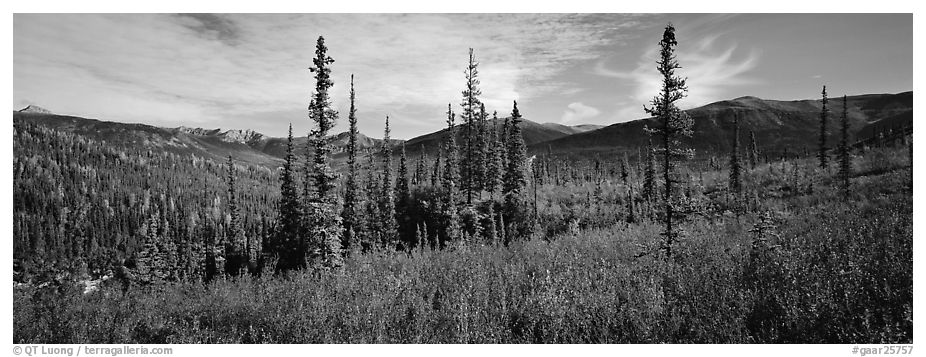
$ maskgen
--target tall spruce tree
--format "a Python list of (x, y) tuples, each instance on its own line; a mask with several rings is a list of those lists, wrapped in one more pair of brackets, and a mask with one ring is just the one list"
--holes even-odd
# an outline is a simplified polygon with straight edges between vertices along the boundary
[(501, 147), (503, 142), (499, 135), (498, 128), (498, 123), (497, 112), (493, 112), (491, 135), (489, 135), (490, 142), (488, 146), (487, 155), (485, 182), (485, 189), (489, 192), (490, 196), (494, 198), (494, 194), (498, 189), (501, 183), (502, 177), (502, 172), (504, 168), (502, 155), (503, 151)]
[(331, 108), (331, 103), (328, 91), (334, 85), (330, 78), (331, 69), (329, 67), (334, 61), (327, 53), (324, 38), (320, 35), (316, 44), (316, 56), (310, 69), (315, 75), (316, 82), (315, 89), (309, 108), (310, 117), (316, 125), (310, 137), (314, 151), (312, 163), (314, 194), (308, 202), (304, 211), (306, 226), (306, 232), (310, 240), (309, 244), (306, 248), (315, 264), (322, 267), (336, 267), (342, 264), (341, 248), (342, 244), (342, 230), (341, 217), (337, 211), (338, 199), (336, 192), (336, 187), (338, 176), (329, 163), (332, 150), (330, 131), (335, 125), (338, 113)]
[(752, 130), (750, 130), (750, 141), (748, 151), (750, 166), (754, 170), (758, 163), (758, 158), (759, 154), (757, 144), (755, 132)]
[(524, 196), (527, 182), (526, 173), (527, 168), (526, 149), (520, 126), (521, 116), (516, 101), (514, 101), (507, 141), (507, 150), (508, 157), (503, 186), (504, 204), (504, 214), (509, 227), (503, 227), (506, 231), (505, 236), (509, 242), (515, 238), (528, 236), (533, 225), (527, 210), (527, 203)]
[(740, 161), (739, 134), (740, 129), (738, 117), (734, 111), (733, 116), (733, 122), (734, 130), (732, 148), (730, 155), (729, 189), (734, 193), (740, 193), (742, 189), (742, 184), (741, 180), (742, 170)]
[(414, 227), (409, 210), (410, 206), (410, 187), (409, 172), (407, 164), (406, 147), (404, 141), (401, 145), (400, 159), (394, 193), (396, 202), (395, 205), (395, 218), (398, 224), (399, 239), (409, 249), (413, 244), (413, 231)]
[(471, 204), (474, 192), (476, 189), (476, 179), (477, 155), (476, 148), (478, 140), (477, 135), (477, 123), (479, 115), (478, 111), (481, 105), (479, 97), (482, 93), (479, 87), (480, 82), (478, 78), (478, 65), (472, 48), (470, 48), (467, 68), (464, 72), (466, 80), (466, 89), (462, 92), (463, 98), (461, 105), (463, 111), (462, 116), (464, 127), (463, 159), (460, 166), (461, 172), (462, 188), (465, 193), (467, 204)]
[(301, 231), (302, 210), (300, 204), (295, 174), (296, 156), (295, 158), (292, 128), (290, 123), (286, 152), (280, 178), (280, 197), (278, 205), (278, 228), (272, 243), (271, 253), (276, 255), (278, 259), (276, 269), (285, 271), (302, 267), (305, 261), (305, 253), (302, 249), (303, 245)]
[(475, 148), (474, 176), (474, 190), (479, 194), (480, 199), (482, 191), (486, 189), (486, 181), (487, 162), (489, 155), (489, 140), (487, 124), (488, 115), (486, 112), (484, 103), (480, 103), (480, 111), (478, 116), (476, 142)]
[(826, 87), (824, 84), (822, 92), (822, 107), (820, 115), (820, 125), (818, 145), (818, 159), (820, 168), (826, 169), (828, 161), (827, 150), (827, 130), (828, 126), (827, 124), (829, 111), (827, 107), (827, 96)]
[(381, 247), (382, 227), (380, 208), (380, 200), (376, 198), (381, 196), (380, 179), (377, 175), (377, 169), (375, 161), (375, 155), (369, 152), (367, 166), (367, 176), (365, 188), (365, 194), (367, 198), (364, 205), (364, 233), (366, 234), (359, 239), (364, 251), (373, 250), (377, 250)]
[(526, 171), (526, 148), (521, 131), (520, 124), (522, 118), (515, 101), (513, 105), (509, 130), (506, 140), (507, 152), (507, 165), (504, 176), (503, 194), (519, 194), (526, 184), (525, 169)]
[(681, 182), (675, 172), (676, 161), (685, 160), (692, 155), (692, 150), (681, 148), (680, 137), (691, 136), (693, 124), (692, 119), (679, 109), (676, 102), (685, 97), (687, 92), (686, 79), (675, 75), (675, 71), (681, 67), (678, 62), (674, 53), (677, 43), (674, 26), (670, 23), (666, 27), (660, 44), (660, 58), (657, 62), (657, 68), (662, 76), (662, 86), (660, 92), (651, 102), (651, 106), (643, 109), (655, 119), (655, 128), (647, 127), (647, 131), (658, 136), (662, 145), (657, 151), (662, 157), (663, 164), (662, 173), (665, 189), (663, 200), (664, 206), (664, 230), (665, 242), (662, 248), (665, 250), (667, 258), (672, 254), (672, 246), (678, 235), (675, 219), (678, 208), (674, 184)]
[(355, 102), (355, 93), (352, 73), (350, 87), (350, 105), (348, 118), (349, 126), (347, 149), (348, 158), (347, 161), (347, 176), (345, 186), (344, 199), (344, 203), (341, 215), (344, 229), (344, 234), (342, 238), (342, 247), (348, 251), (360, 248), (359, 242), (356, 235), (362, 233), (359, 222), (363, 204), (358, 179), (357, 144), (358, 132)]
[(380, 209), (382, 228), (382, 240), (381, 245), (388, 251), (392, 251), (396, 249), (398, 241), (398, 225), (396, 221), (396, 206), (392, 175), (392, 151), (390, 139), (390, 134), (389, 117), (386, 115), (383, 144), (381, 151), (383, 158), (382, 176), (383, 175), (380, 197)]
[(442, 185), (445, 193), (443, 205), (444, 227), (444, 239), (441, 243), (441, 247), (446, 246), (447, 242), (455, 243), (460, 240), (461, 230), (461, 224), (457, 207), (457, 182), (459, 181), (457, 148), (456, 139), (455, 115), (450, 104), (448, 104), (447, 119), (447, 123), (448, 127), (445, 148), (446, 146), (446, 157)]
[(424, 144), (419, 147), (419, 155), (416, 160), (414, 174), (412, 175), (412, 179), (411, 184), (416, 185), (424, 185), (424, 181), (426, 180), (426, 171), (425, 169), (426, 155), (424, 152)]
[(438, 145), (438, 149), (437, 156), (434, 163), (432, 173), (430, 178), (431, 180), (431, 186), (438, 187), (442, 179), (442, 174), (441, 168), (443, 152), (443, 145)]
[(847, 98), (844, 94), (843, 101), (843, 109), (840, 124), (841, 133), (840, 142), (838, 147), (839, 159), (839, 174), (843, 192), (846, 197), (849, 195), (851, 170), (852, 172), (849, 144), (848, 140), (849, 132)]

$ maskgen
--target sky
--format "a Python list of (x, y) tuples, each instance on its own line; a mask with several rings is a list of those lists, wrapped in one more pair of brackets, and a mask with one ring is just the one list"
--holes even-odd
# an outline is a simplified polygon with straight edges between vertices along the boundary
[(785, 100), (817, 98), (824, 84), (830, 96), (910, 91), (913, 86), (913, 23), (911, 14), (13, 14), (13, 111), (34, 104), (58, 113), (112, 121), (150, 124), (165, 127), (192, 127), (253, 130), (272, 136), (285, 136), (289, 122), (298, 136), (312, 129), (307, 108), (315, 84), (310, 68), (317, 38), (322, 35), (333, 59), (331, 98), (340, 115), (335, 131), (346, 131), (350, 78), (353, 73), (360, 132), (375, 137), (382, 136), (385, 116), (389, 115), (393, 138), (407, 139), (443, 128), (448, 102), (460, 113), (469, 48), (473, 48), (478, 63), (481, 97), (488, 110), (507, 117), (515, 100), (523, 117), (537, 122), (607, 125), (646, 117), (643, 108), (658, 92), (660, 81), (655, 62), (664, 27), (670, 22), (676, 27), (679, 74), (688, 78), (689, 94), (681, 103), (683, 109), (743, 96)]

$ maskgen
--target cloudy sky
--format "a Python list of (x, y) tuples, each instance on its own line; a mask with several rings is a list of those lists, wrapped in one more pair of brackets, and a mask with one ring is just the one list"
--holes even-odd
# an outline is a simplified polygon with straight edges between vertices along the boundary
[(827, 85), (831, 95), (912, 91), (912, 14), (753, 14), (731, 15), (691, 14), (491, 14), (487, 15), (397, 14), (258, 15), (254, 14), (130, 14), (15, 14), (13, 18), (13, 110), (33, 103), (58, 113), (125, 122), (138, 122), (167, 127), (186, 126), (231, 129), (252, 129), (274, 136), (284, 136), (289, 122), (302, 135), (311, 128), (306, 109), (314, 83), (309, 68), (319, 34), (325, 37), (333, 63), (333, 101), (342, 114), (336, 130), (345, 131), (350, 74), (354, 74), (360, 130), (367, 135), (381, 136), (384, 117), (390, 115), (394, 137), (409, 138), (442, 128), (447, 102), (459, 109), (468, 49), (473, 47), (479, 64), (482, 98), (488, 109), (507, 116), (515, 99), (524, 117), (540, 122), (610, 124), (644, 117), (642, 107), (658, 91), (659, 81), (655, 66), (657, 45), (666, 22), (673, 22), (677, 29), (680, 74), (689, 78), (690, 94), (682, 106), (691, 107), (746, 95), (772, 99), (802, 99), (818, 97), (821, 85)]

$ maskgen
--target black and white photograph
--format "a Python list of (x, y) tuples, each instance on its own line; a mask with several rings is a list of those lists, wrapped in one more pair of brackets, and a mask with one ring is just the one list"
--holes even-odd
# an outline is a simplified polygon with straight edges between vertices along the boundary
[(826, 355), (913, 355), (913, 152), (914, 16), (913, 12), (803, 13), (530, 12), (371, 12), (357, 6), (338, 13), (284, 12), (75, 13), (21, 12), (11, 13), (12, 113), (7, 231), (12, 267), (12, 347), (15, 356), (190, 355), (257, 345), (290, 345), (282, 355), (322, 354), (309, 345), (605, 345), (595, 354), (619, 355), (621, 346), (692, 345), (752, 345), (824, 345)]

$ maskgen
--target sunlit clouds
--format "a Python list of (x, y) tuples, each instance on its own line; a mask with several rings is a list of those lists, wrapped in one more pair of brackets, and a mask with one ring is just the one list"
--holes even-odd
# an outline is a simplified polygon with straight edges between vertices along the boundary
[[(911, 18), (875, 14), (877, 21), (846, 21), (845, 15), (567, 14), (15, 14), (14, 19), (14, 110), (33, 103), (62, 114), (171, 127), (180, 125), (232, 129), (250, 129), (281, 137), (291, 121), (297, 134), (311, 129), (306, 109), (314, 82), (309, 68), (319, 34), (324, 36), (332, 58), (332, 102), (342, 114), (335, 131), (345, 130), (349, 79), (354, 73), (360, 131), (369, 135), (381, 135), (383, 118), (390, 114), (394, 137), (409, 138), (443, 128), (447, 102), (459, 113), (468, 48), (475, 49), (482, 95), (487, 110), (507, 117), (514, 99), (525, 118), (538, 122), (610, 124), (645, 117), (642, 108), (659, 90), (655, 64), (657, 44), (666, 23), (673, 22), (678, 27), (680, 75), (688, 77), (689, 95), (682, 104), (686, 108), (748, 94), (772, 99), (801, 98), (817, 92), (823, 81), (849, 94), (912, 90)], [(808, 44), (815, 41), (828, 43), (826, 52)], [(888, 60), (876, 60), (877, 53), (892, 53)], [(877, 24), (877, 31), (854, 23)], [(835, 58), (845, 61), (838, 66), (829, 65)], [(851, 36), (852, 42), (832, 40)]]

